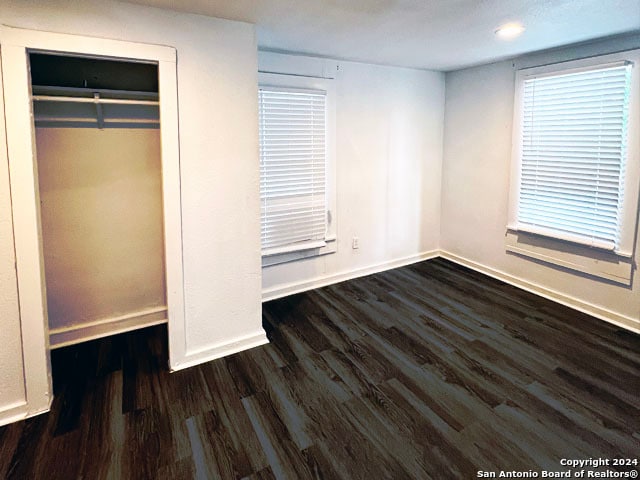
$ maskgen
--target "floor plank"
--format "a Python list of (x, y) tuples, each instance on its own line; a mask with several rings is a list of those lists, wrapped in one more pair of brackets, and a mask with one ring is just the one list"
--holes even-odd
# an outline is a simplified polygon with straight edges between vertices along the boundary
[(332, 479), (475, 478), (478, 471), (563, 469), (560, 458), (638, 458), (640, 451), (640, 336), (631, 333), (439, 258), (270, 302), (263, 306), (263, 323), (271, 344), (175, 373), (167, 372), (166, 327), (159, 326), (57, 350), (52, 355), (55, 399), (50, 413), (0, 428), (0, 478), (113, 478)]

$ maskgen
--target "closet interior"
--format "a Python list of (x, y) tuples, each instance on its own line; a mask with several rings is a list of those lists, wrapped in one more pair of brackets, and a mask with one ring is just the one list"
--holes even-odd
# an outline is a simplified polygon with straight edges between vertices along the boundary
[(29, 55), (39, 191), (43, 260), (45, 271), (50, 346), (54, 348), (167, 321), (158, 78), (157, 64), (34, 52)]

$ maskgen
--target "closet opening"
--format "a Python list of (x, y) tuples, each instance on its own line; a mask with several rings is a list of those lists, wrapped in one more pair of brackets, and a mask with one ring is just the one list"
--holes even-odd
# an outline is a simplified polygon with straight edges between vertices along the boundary
[(56, 348), (135, 329), (168, 322), (165, 245), (158, 67), (158, 63), (33, 51), (28, 51), (40, 208), (40, 221), (50, 348)]

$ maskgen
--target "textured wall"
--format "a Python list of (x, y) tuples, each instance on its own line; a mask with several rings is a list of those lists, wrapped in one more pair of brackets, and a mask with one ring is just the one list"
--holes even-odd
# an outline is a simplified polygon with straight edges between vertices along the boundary
[[(440, 228), (440, 192), (444, 106), (444, 77), (442, 73), (339, 61), (339, 71), (335, 72), (336, 108), (336, 148), (337, 224), (338, 252), (331, 254), (269, 267), (263, 270), (263, 288), (268, 291), (298, 284), (311, 285), (322, 282), (324, 278), (344, 274), (409, 257), (438, 248)], [(305, 69), (311, 67), (305, 57), (279, 55), (269, 59), (271, 68), (277, 63), (294, 72), (296, 64)], [(359, 237), (359, 250), (352, 249), (352, 237)], [(261, 62), (274, 55), (261, 53)]]
[[(4, 118), (0, 116), (0, 412), (15, 403), (24, 402), (25, 397), (21, 337), (19, 317), (17, 283), (15, 265), (15, 257), (8, 169), (5, 144), (5, 131)], [(4, 106), (0, 100), (0, 107)]]
[[(505, 248), (511, 156), (515, 69), (607, 53), (640, 46), (640, 36), (626, 39), (624, 44), (606, 41), (599, 44), (518, 58), (515, 63), (509, 61), (448, 73), (446, 79), (445, 149), (443, 166), (442, 227), (441, 245), (444, 250), (481, 265), (549, 289), (562, 297), (593, 305), (598, 309), (622, 316), (621, 322), (636, 328), (640, 327), (640, 278), (636, 269), (632, 287), (617, 285), (602, 279), (507, 253)], [(632, 135), (629, 142), (639, 142), (637, 135)]]

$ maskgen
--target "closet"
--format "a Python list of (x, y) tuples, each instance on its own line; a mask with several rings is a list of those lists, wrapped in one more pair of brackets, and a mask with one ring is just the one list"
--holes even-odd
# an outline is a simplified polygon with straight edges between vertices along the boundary
[(34, 52), (29, 57), (40, 207), (40, 220), (46, 291), (50, 346), (54, 348), (167, 321), (163, 212), (163, 195), (157, 64)]

